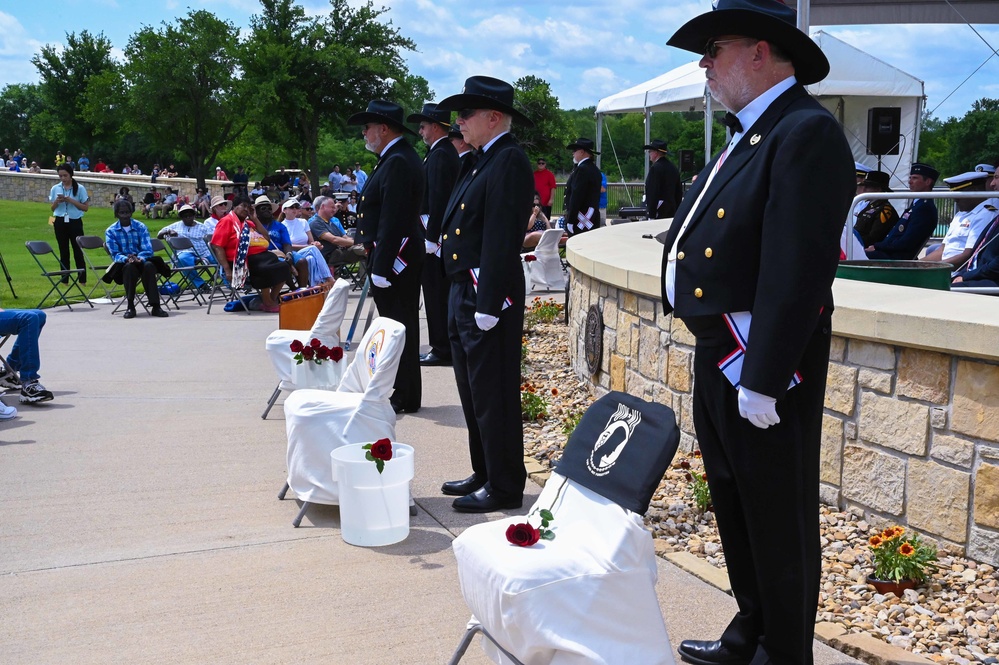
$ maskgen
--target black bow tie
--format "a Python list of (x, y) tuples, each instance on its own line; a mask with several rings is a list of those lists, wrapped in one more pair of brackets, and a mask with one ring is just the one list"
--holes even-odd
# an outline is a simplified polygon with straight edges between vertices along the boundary
[(740, 121), (738, 117), (730, 112), (726, 112), (724, 116), (721, 120), (722, 124), (730, 128), (733, 134), (742, 133), (743, 129)]

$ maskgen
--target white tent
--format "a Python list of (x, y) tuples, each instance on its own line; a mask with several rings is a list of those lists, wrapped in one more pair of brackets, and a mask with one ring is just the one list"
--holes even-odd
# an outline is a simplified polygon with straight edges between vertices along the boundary
[[(856, 160), (871, 166), (877, 166), (877, 156), (866, 155), (867, 112), (870, 107), (899, 107), (901, 111), (901, 132), (900, 155), (883, 157), (882, 169), (894, 173), (892, 188), (906, 188), (908, 170), (918, 151), (918, 135), (924, 99), (923, 82), (900, 70), (818, 29), (810, 35), (830, 60), (830, 73), (823, 81), (807, 87), (808, 91), (842, 123)], [(707, 92), (703, 71), (695, 61), (681, 66), (646, 82), (600, 100), (596, 107), (598, 151), (600, 149), (602, 116), (609, 113), (680, 111), (710, 111), (711, 100)], [(710, 132), (706, 132), (706, 153), (710, 154)], [(646, 121), (646, 133), (651, 124)]]

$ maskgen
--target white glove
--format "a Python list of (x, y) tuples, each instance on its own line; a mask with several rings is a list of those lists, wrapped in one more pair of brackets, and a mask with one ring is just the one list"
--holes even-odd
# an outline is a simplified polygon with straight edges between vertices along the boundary
[(387, 288), (391, 286), (391, 284), (387, 278), (377, 275), (371, 274), (371, 280), (373, 285), (379, 288)]
[(474, 315), (476, 324), (482, 331), (487, 331), (493, 328), (498, 323), (499, 319), (498, 317), (476, 312)]
[(437, 250), (438, 246), (436, 242), (429, 240), (425, 240), (426, 254), (435, 254)]
[(755, 426), (762, 429), (778, 424), (780, 420), (775, 407), (776, 399), (750, 390), (740, 386), (738, 396), (738, 403), (740, 416), (747, 419)]

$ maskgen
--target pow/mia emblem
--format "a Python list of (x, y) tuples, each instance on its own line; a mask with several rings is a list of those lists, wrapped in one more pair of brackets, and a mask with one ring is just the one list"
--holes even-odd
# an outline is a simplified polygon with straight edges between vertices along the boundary
[(616, 410), (609, 420), (598, 438), (586, 463), (587, 469), (595, 476), (603, 476), (609, 473), (629, 441), (635, 429), (641, 421), (642, 413), (619, 403)]
[(751, 145), (756, 145), (761, 139), (761, 135), (757, 134), (755, 134), (751, 137), (750, 142)]

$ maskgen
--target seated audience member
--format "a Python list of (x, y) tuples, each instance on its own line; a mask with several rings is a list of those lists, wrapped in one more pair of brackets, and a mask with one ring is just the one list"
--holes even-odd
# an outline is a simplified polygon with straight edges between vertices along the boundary
[(350, 193), (356, 192), (357, 181), (352, 168), (347, 167), (341, 181), (340, 191)]
[[(307, 220), (299, 216), (301, 205), (295, 198), (289, 198), (282, 206), (282, 212), (279, 220), (287, 231), (293, 263), (298, 266), (301, 260), (305, 259), (308, 270), (308, 281), (304, 279), (305, 275), (299, 270), (299, 286), (313, 286), (331, 279), (332, 275), (321, 251), (323, 244), (314, 240)], [(275, 241), (273, 231), (271, 235), (272, 242)]]
[[(216, 264), (217, 262), (208, 244), (211, 239), (214, 229), (210, 229), (204, 224), (195, 220), (196, 213), (195, 209), (189, 205), (184, 205), (179, 209), (178, 214), (180, 220), (165, 227), (159, 231), (157, 237), (162, 238), (169, 236), (175, 237), (179, 236), (188, 238), (195, 249), (179, 251), (177, 259), (178, 265), (185, 267), (194, 266), (199, 259), (203, 264)], [(203, 288), (206, 282), (195, 270), (188, 273), (196, 288)]]
[(130, 167), (126, 164), (123, 168), (122, 170), (122, 174), (124, 175), (128, 175), (133, 174), (133, 172)]
[(957, 268), (963, 265), (970, 256), (978, 239), (997, 211), (996, 201), (985, 196), (985, 187), (990, 177), (985, 171), (973, 171), (943, 179), (952, 191), (981, 191), (984, 195), (980, 198), (961, 198), (955, 199), (956, 212), (942, 244), (930, 248), (922, 260), (949, 262)]
[(115, 197), (115, 201), (120, 199), (124, 199), (128, 201), (132, 205), (134, 210), (134, 201), (127, 186), (121, 186), (119, 190)]
[(268, 250), (282, 260), (287, 262), (295, 283), (300, 287), (307, 285), (308, 266), (304, 257), (298, 258), (292, 256), (291, 243), (287, 228), (274, 217), (275, 204), (267, 197), (259, 197), (256, 201), (254, 207), (257, 218), (267, 231), (269, 242)]
[(178, 203), (178, 195), (176, 191), (167, 186), (167, 194), (157, 203), (152, 206), (151, 215), (152, 220), (160, 217), (166, 218), (168, 213), (172, 211)]
[(256, 182), (253, 189), (250, 191), (249, 195), (254, 199), (260, 196), (265, 195), (266, 189), (261, 182)]
[(536, 247), (542, 236), (545, 230), (553, 228), (549, 220), (542, 209), (540, 195), (535, 192), (532, 212), (528, 219), (523, 247), (527, 249), (532, 249)]
[(300, 181), (298, 188), (298, 192), (295, 197), (301, 202), (307, 201), (311, 201), (312, 198), (311, 193), (311, 185), (308, 179), (303, 176)]
[(230, 201), (221, 196), (213, 196), (210, 202), (210, 216), (203, 222), (209, 232), (208, 236), (211, 237), (218, 223), (229, 211), (231, 207)]
[[(233, 200), (233, 210), (218, 222), (211, 241), (212, 248), (223, 270), (226, 281), (237, 288), (241, 288), (247, 280), (260, 291), (263, 303), (261, 310), (267, 312), (277, 312), (279, 308), (278, 297), (283, 286), (291, 280), (291, 272), (287, 263), (268, 250), (269, 244), (268, 231), (256, 216), (253, 205), (247, 197), (237, 196)], [(270, 203), (266, 197), (258, 197), (256, 204)]]
[[(878, 199), (867, 202), (857, 216), (854, 230), (859, 236), (863, 247), (867, 247), (883, 239), (898, 221), (898, 214), (894, 208), (887, 199)], [(880, 171), (875, 170), (867, 172), (863, 181), (857, 187), (858, 194), (864, 194), (884, 192), (890, 192), (889, 184), (890, 174)]]
[(216, 180), (224, 181), (228, 181), (229, 179), (225, 171), (218, 165), (215, 170), (216, 171), (215, 176)]
[[(53, 400), (53, 394), (39, 383), (40, 358), (38, 340), (46, 321), (46, 314), (39, 309), (16, 310), (4, 310), (0, 307), (0, 336), (15, 335), (16, 339), (7, 360), (13, 371), (9, 371), (4, 367), (0, 367), (0, 390), (20, 390), (20, 403), (32, 404)], [(17, 416), (17, 410), (0, 402), (0, 420), (6, 420)]]
[(21, 170), (17, 159), (13, 159), (8, 162), (7, 170), (11, 172), (20, 172)]
[(161, 175), (166, 178), (174, 178), (178, 176), (178, 173), (174, 164), (169, 164), (169, 166), (162, 171)]
[(104, 173), (108, 167), (102, 158), (98, 158), (98, 159), (94, 166), (94, 171), (100, 173)]
[[(997, 211), (973, 247), (971, 255), (968, 260), (954, 275), (951, 288), (955, 289), (977, 287), (999, 287), (999, 213)], [(999, 192), (999, 179), (995, 178), (993, 172), (993, 177), (987, 180), (989, 188), (995, 192)]]
[(121, 198), (113, 204), (113, 210), (118, 221), (107, 228), (105, 235), (105, 245), (114, 263), (101, 279), (109, 283), (113, 281), (124, 286), (127, 304), (123, 318), (132, 320), (136, 315), (135, 303), (136, 287), (141, 278), (150, 307), (150, 315), (156, 317), (167, 317), (168, 313), (161, 308), (157, 280), (157, 273), (169, 278), (171, 271), (161, 257), (154, 255), (147, 226), (132, 217), (133, 209), (131, 203)]
[[(916, 258), (926, 241), (932, 234), (937, 224), (938, 216), (937, 208), (933, 199), (925, 199), (915, 198), (883, 240), (873, 243), (866, 247), (866, 255), (871, 260), (911, 260)], [(910, 168), (909, 181), (909, 191), (915, 193), (931, 191), (939, 175), (938, 171), (929, 165), (921, 163), (913, 163)]]
[(37, 174), (41, 173), (41, 169), (37, 162), (32, 161), (28, 171), (31, 173)]
[(147, 218), (152, 213), (154, 205), (158, 202), (160, 195), (155, 189), (151, 188), (143, 197), (142, 202), (142, 212)]
[(313, 203), (316, 213), (309, 221), (309, 225), (314, 238), (322, 244), (322, 253), (327, 263), (332, 266), (358, 262), (365, 258), (365, 252), (363, 246), (355, 244), (353, 239), (347, 235), (339, 219), (335, 215), (337, 203), (333, 198), (319, 196)]
[(150, 176), (150, 182), (156, 183), (158, 179), (161, 174), (160, 169), (158, 164), (154, 164), (151, 171)]
[(131, 174), (134, 175), (142, 175), (142, 171), (138, 166), (137, 164), (133, 164), (131, 168)]
[(207, 217), (211, 214), (210, 207), (211, 198), (207, 188), (197, 188), (194, 202), (192, 204), (197, 214), (203, 217)]

